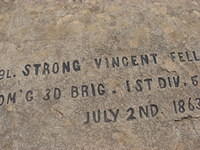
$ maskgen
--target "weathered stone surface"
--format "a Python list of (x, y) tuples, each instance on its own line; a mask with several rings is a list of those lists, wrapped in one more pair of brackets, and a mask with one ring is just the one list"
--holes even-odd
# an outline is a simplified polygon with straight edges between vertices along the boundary
[[(199, 92), (200, 82), (200, 0), (82, 0), (0, 0), (0, 108), (0, 150), (7, 150), (200, 150), (200, 96)], [(100, 112), (100, 120), (98, 123), (98, 116), (93, 117)], [(89, 113), (90, 120), (86, 121)]]

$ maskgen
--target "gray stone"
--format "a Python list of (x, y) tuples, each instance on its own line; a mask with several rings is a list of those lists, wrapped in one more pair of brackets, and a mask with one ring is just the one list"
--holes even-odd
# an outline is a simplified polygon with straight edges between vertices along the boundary
[(200, 150), (200, 96), (199, 92), (200, 82), (199, 68), (200, 64), (200, 4), (199, 0), (91, 0), (0, 0), (0, 7), (0, 115), (0, 150)]

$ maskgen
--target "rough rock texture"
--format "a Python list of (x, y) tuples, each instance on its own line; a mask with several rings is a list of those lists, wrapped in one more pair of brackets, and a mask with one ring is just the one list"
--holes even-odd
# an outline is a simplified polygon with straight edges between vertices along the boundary
[[(200, 150), (200, 145), (200, 51), (200, 0), (194, 0), (60, 0), (0, 0), (0, 126), (0, 150)], [(88, 113), (91, 120), (87, 121)]]

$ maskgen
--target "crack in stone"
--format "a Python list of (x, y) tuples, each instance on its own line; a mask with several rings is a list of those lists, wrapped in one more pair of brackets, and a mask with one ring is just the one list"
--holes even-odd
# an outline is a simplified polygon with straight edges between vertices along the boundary
[(59, 114), (63, 117), (64, 117), (64, 114), (60, 111), (54, 108), (53, 110)]
[(200, 116), (193, 116), (190, 115), (182, 117), (180, 119), (176, 119), (173, 121), (177, 122), (185, 120), (189, 119), (187, 120), (196, 119), (200, 119)]

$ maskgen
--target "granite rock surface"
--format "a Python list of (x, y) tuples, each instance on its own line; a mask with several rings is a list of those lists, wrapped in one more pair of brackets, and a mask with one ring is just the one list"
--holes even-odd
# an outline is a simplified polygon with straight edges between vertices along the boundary
[(200, 20), (200, 0), (194, 0), (60, 0), (0, 0), (0, 137), (0, 150), (200, 150), (200, 145)]

